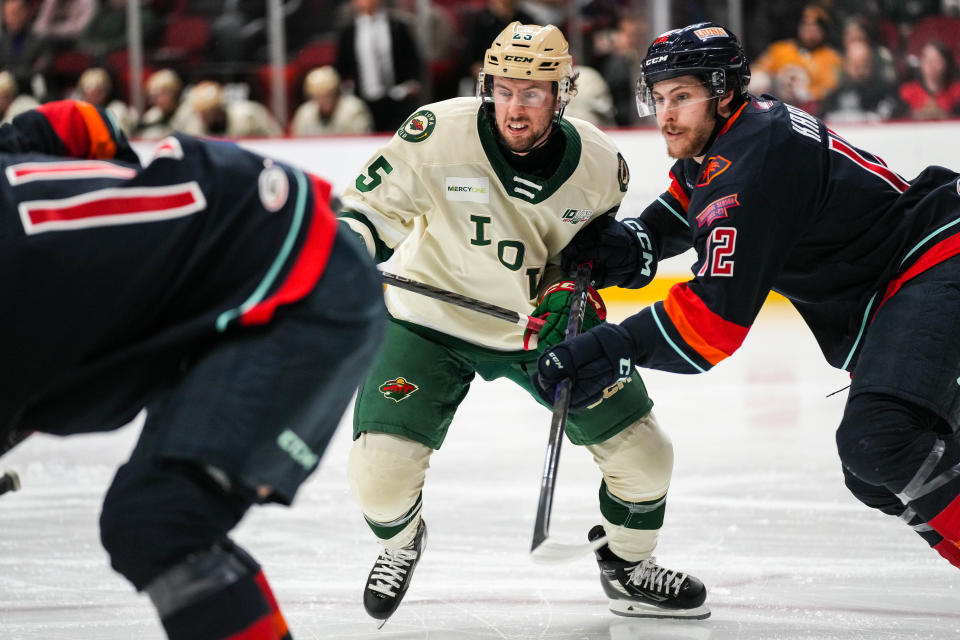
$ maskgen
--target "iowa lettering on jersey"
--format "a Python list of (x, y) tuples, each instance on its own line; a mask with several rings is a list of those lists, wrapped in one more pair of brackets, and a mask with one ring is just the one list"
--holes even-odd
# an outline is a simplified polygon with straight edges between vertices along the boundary
[(790, 118), (792, 129), (799, 134), (807, 137), (821, 143), (823, 142), (820, 133), (819, 121), (814, 117), (800, 109), (789, 104), (785, 104)]

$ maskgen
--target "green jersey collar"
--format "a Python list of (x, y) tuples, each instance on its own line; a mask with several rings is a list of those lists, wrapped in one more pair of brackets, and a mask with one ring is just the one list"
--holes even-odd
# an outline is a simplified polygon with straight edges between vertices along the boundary
[(552, 195), (575, 171), (579, 163), (582, 146), (579, 134), (574, 126), (563, 118), (559, 125), (566, 139), (564, 156), (553, 176), (548, 179), (517, 171), (509, 165), (496, 140), (496, 135), (481, 106), (477, 115), (477, 127), (480, 140), (487, 158), (508, 195), (534, 204), (541, 203)]

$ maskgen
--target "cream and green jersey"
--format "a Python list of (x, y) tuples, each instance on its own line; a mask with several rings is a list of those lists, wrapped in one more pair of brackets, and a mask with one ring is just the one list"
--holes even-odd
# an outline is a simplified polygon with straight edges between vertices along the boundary
[[(627, 188), (628, 168), (611, 140), (594, 126), (577, 118), (564, 119), (560, 125), (566, 141), (564, 155), (554, 174), (547, 179), (517, 171), (509, 165), (497, 143), (495, 130), (476, 98), (457, 98), (425, 106), (410, 117), (387, 145), (377, 151), (342, 197), (344, 210), (341, 216), (363, 238), (377, 261), (387, 260), (384, 268), (396, 274), (527, 314), (533, 310), (541, 287), (560, 278), (559, 253), (592, 218), (616, 211)], [(520, 350), (523, 345), (523, 329), (509, 322), (389, 286), (385, 298), (391, 316), (432, 329), (495, 350)]]

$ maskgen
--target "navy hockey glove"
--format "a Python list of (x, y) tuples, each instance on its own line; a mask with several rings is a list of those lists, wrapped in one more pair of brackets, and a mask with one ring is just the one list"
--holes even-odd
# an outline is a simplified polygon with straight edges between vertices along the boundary
[[(571, 301), (575, 284), (574, 281), (562, 281), (549, 286), (540, 298), (538, 305), (530, 315), (546, 320), (545, 325), (537, 332), (527, 329), (524, 335), (524, 350), (542, 349), (553, 345), (564, 339), (571, 306)], [(602, 323), (606, 318), (606, 308), (599, 294), (594, 288), (588, 287), (587, 298), (581, 331), (585, 331)]]
[(634, 344), (627, 330), (615, 324), (604, 323), (570, 340), (561, 342), (547, 349), (538, 359), (538, 374), (535, 381), (538, 393), (549, 404), (553, 405), (557, 385), (565, 379), (570, 379), (572, 383), (570, 408), (577, 409), (591, 405), (600, 400), (605, 389), (618, 381), (633, 375)]
[(655, 276), (657, 265), (657, 255), (645, 225), (639, 219), (633, 218), (619, 221), (609, 214), (597, 218), (576, 234), (561, 254), (562, 268), (568, 271), (585, 262), (592, 263), (592, 281), (597, 289), (612, 286), (620, 286), (628, 288), (639, 288), (647, 285)]

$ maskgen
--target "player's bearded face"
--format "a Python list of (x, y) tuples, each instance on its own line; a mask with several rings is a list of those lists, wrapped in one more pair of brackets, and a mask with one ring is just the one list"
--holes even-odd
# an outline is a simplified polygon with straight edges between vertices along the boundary
[(493, 93), (497, 130), (505, 145), (514, 153), (525, 154), (543, 142), (547, 137), (550, 131), (556, 103), (552, 88), (552, 83), (548, 81), (535, 81), (497, 77), (493, 78)]
[(676, 159), (692, 158), (701, 152), (709, 139), (715, 125), (715, 103), (710, 97), (708, 90), (698, 79), (692, 76), (685, 76), (657, 82), (653, 89), (653, 97), (656, 108), (657, 121), (667, 145), (669, 156)]

